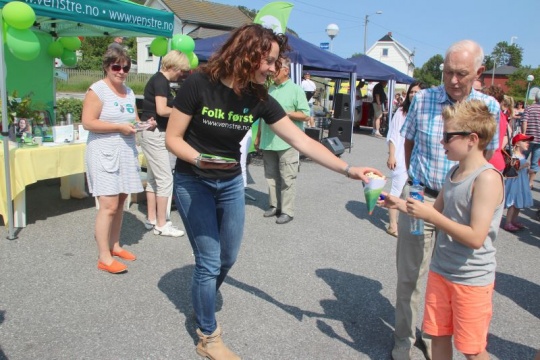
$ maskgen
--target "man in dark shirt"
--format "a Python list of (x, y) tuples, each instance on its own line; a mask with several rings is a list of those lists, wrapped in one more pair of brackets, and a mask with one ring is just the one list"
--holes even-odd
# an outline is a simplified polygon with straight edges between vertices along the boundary
[(380, 123), (383, 115), (383, 111), (386, 111), (387, 107), (387, 96), (383, 89), (387, 86), (387, 81), (382, 81), (377, 83), (373, 89), (373, 106), (374, 110), (373, 125), (373, 130), (372, 135), (378, 137), (382, 137), (382, 136), (379, 130), (380, 128)]

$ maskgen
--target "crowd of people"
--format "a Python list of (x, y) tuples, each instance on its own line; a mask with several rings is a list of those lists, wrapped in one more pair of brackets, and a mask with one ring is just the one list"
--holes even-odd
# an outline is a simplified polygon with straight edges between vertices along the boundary
[[(204, 66), (186, 78), (175, 97), (170, 93), (170, 83), (179, 79), (190, 68), (186, 56), (173, 50), (163, 58), (160, 71), (152, 77), (145, 88), (142, 115), (139, 119), (133, 91), (124, 83), (131, 64), (127, 51), (117, 46), (108, 47), (103, 59), (104, 78), (90, 86), (84, 101), (82, 117), (83, 126), (89, 131), (86, 159), (89, 190), (100, 202), (95, 222), (95, 237), (98, 253), (98, 269), (111, 273), (125, 273), (127, 266), (115, 258), (132, 261), (138, 257), (120, 246), (124, 202), (129, 194), (142, 192), (136, 141), (140, 143), (148, 162), (148, 182), (146, 189), (148, 208), (146, 227), (159, 236), (182, 236), (184, 232), (174, 227), (166, 216), (169, 197), (173, 197), (193, 251), (195, 262), (191, 288), (198, 341), (195, 351), (201, 356), (217, 360), (240, 359), (238, 355), (223, 343), (221, 326), (216, 319), (216, 294), (235, 262), (241, 246), (245, 219), (245, 185), (242, 174), (240, 144), (257, 119), (261, 121), (254, 145), (263, 151), (265, 177), (269, 188), (268, 208), (262, 216), (277, 217), (276, 224), (286, 224), (294, 218), (295, 185), (300, 152), (328, 169), (353, 179), (369, 183), (368, 173), (384, 176), (378, 169), (351, 166), (302, 131), (311, 117), (309, 101), (313, 94), (309, 83), (298, 86), (289, 79), (290, 62), (284, 55), (288, 49), (287, 38), (259, 25), (249, 24), (238, 28)], [(495, 243), (503, 212), (507, 208), (505, 231), (518, 231), (524, 227), (517, 219), (521, 208), (532, 206), (531, 190), (540, 155), (540, 143), (533, 142), (540, 137), (540, 95), (532, 106), (514, 112), (513, 102), (493, 89), (474, 90), (473, 83), (483, 71), (483, 51), (476, 42), (465, 40), (454, 44), (446, 51), (442, 86), (429, 88), (418, 81), (410, 85), (402, 101), (398, 100), (387, 138), (389, 150), (387, 165), (392, 171), (392, 189), (378, 204), (389, 209), (389, 234), (397, 237), (397, 277), (393, 360), (409, 359), (415, 343), (423, 276), (428, 273), (421, 341), (431, 359), (452, 359), (452, 344), (469, 359), (487, 359), (487, 334), (492, 314), (492, 299), (495, 271)], [(519, 175), (511, 179), (503, 179), (504, 160), (499, 150), (511, 148), (513, 156), (519, 160)], [(379, 119), (386, 103), (385, 82), (380, 82), (374, 91), (375, 120)], [(425, 188), (423, 203), (408, 197), (412, 178)], [(416, 219), (425, 219), (424, 235), (411, 234), (411, 222)], [(269, 78), (274, 81), (270, 89), (266, 85)]]

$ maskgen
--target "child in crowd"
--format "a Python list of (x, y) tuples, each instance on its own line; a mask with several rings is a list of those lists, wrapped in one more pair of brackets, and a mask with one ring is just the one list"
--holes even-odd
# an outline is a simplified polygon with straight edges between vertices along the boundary
[(519, 214), (521, 209), (533, 206), (533, 200), (531, 191), (529, 184), (528, 170), (530, 165), (523, 153), (529, 149), (529, 141), (535, 140), (533, 136), (527, 136), (523, 133), (519, 133), (512, 138), (513, 153), (512, 157), (519, 159), (520, 163), (520, 167), (518, 172), (518, 176), (514, 178), (507, 178), (505, 182), (505, 192), (506, 196), (505, 205), (507, 212), (504, 230), (511, 232), (515, 232), (524, 228), (524, 225), (516, 220)]
[(497, 125), (484, 102), (477, 100), (470, 100), (446, 107), (443, 111), (444, 129), (442, 142), (448, 159), (460, 162), (448, 172), (444, 185), (433, 206), (410, 198), (405, 201), (389, 194), (380, 204), (389, 208), (395, 208), (435, 225), (438, 231), (427, 283), (423, 327), (423, 331), (432, 336), (432, 359), (452, 359), (452, 335), (455, 347), (469, 359), (489, 359), (486, 349), (489, 324), (492, 316), (492, 297), (496, 268), (494, 241), (497, 235), (504, 204), (504, 190), (502, 174), (484, 159), (483, 152), (495, 133)]

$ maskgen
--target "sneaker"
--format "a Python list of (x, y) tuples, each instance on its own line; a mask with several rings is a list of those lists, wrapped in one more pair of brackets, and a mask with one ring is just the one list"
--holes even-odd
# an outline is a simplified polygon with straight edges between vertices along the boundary
[(395, 346), (392, 351), (391, 356), (393, 360), (410, 360), (411, 358), (411, 349), (409, 348), (399, 347)]
[(172, 222), (168, 221), (162, 228), (157, 227), (159, 226), (154, 226), (154, 234), (157, 235), (173, 237), (180, 237), (184, 235), (184, 231), (180, 230), (172, 225)]
[(156, 220), (152, 221), (151, 221), (147, 219), (146, 218), (144, 225), (147, 230), (151, 230), (155, 227), (156, 223)]

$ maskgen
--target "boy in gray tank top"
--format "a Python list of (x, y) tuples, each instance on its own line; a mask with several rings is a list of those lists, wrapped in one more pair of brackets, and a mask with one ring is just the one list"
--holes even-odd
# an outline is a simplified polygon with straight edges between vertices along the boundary
[(489, 359), (486, 349), (488, 329), (492, 314), (492, 297), (496, 264), (493, 243), (497, 235), (504, 206), (504, 188), (502, 175), (484, 158), (483, 152), (495, 133), (497, 124), (483, 101), (471, 100), (446, 107), (443, 111), (444, 129), (442, 143), (448, 160), (459, 161), (448, 173), (442, 190), (432, 206), (410, 198), (405, 201), (388, 194), (380, 204), (389, 208), (395, 208), (433, 224), (438, 231), (427, 284), (423, 327), (423, 331), (432, 336), (432, 359), (452, 358), (452, 335), (456, 349), (464, 354), (467, 359)]

